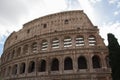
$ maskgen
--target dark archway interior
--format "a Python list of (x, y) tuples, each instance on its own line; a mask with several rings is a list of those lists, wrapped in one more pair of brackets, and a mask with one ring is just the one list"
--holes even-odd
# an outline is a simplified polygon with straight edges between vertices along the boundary
[(72, 70), (73, 68), (73, 66), (72, 59), (68, 57), (68, 58), (65, 59), (64, 64), (64, 70)]
[(39, 66), (41, 66), (39, 68), (39, 72), (43, 72), (46, 71), (46, 61), (44, 60), (42, 60)]
[(78, 69), (87, 69), (87, 62), (85, 58), (85, 57), (82, 56), (78, 58)]
[(35, 62), (33, 61), (32, 60), (29, 64), (28, 72), (30, 72), (28, 73), (34, 72), (35, 68)]
[(53, 59), (51, 67), (52, 72), (53, 71), (58, 71), (59, 69), (59, 63), (58, 59)]
[(92, 57), (93, 68), (100, 68), (101, 67), (100, 63), (100, 59), (98, 55), (97, 57), (96, 55)]

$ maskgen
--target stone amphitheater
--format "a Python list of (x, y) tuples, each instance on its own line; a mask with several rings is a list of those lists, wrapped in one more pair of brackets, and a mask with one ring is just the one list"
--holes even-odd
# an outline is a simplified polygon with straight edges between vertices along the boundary
[(3, 53), (1, 57), (1, 72), (2, 80), (112, 80), (111, 77), (111, 71), (108, 60), (108, 50), (104, 43), (104, 39), (99, 35), (99, 30), (96, 25), (95, 27), (85, 13), (81, 10), (74, 10), (72, 11), (68, 11), (52, 14), (38, 18), (23, 25), (23, 28), (16, 32), (11, 33), (11, 34), (7, 39), (4, 45), (4, 48)]

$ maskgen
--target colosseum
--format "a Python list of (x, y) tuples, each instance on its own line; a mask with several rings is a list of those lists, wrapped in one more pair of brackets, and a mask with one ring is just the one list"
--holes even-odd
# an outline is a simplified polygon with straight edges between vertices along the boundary
[(23, 25), (23, 28), (16, 32), (11, 33), (11, 34), (7, 39), (4, 45), (4, 48), (3, 53), (1, 57), (1, 72), (2, 80), (112, 80), (111, 77), (111, 70), (108, 61), (108, 50), (104, 43), (104, 39), (99, 35), (99, 30), (97, 26), (94, 26), (90, 20), (85, 13), (81, 10), (75, 10), (71, 11), (66, 11), (52, 14), (38, 18)]

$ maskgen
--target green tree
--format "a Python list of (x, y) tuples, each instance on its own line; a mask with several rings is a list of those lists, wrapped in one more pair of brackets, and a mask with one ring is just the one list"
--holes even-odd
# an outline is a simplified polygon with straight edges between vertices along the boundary
[(112, 75), (111, 73), (113, 80), (120, 80), (120, 48), (119, 44), (117, 40), (113, 34), (109, 33), (108, 36), (108, 45), (109, 53), (109, 57), (110, 61), (109, 61), (112, 71)]

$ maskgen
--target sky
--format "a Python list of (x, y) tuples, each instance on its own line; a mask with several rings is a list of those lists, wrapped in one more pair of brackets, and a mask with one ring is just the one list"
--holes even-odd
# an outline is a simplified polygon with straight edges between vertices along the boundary
[(99, 33), (104, 40), (105, 44), (108, 45), (107, 38), (107, 34), (109, 33), (113, 33), (120, 43), (120, 7), (120, 0), (0, 0), (0, 56), (3, 52), (3, 47), (6, 39), (13, 31), (17, 31), (23, 27), (23, 23), (24, 24), (28, 22), (35, 19), (46, 15), (55, 13), (60, 12), (72, 10), (82, 10), (84, 11), (95, 26), (98, 26), (100, 33)]

